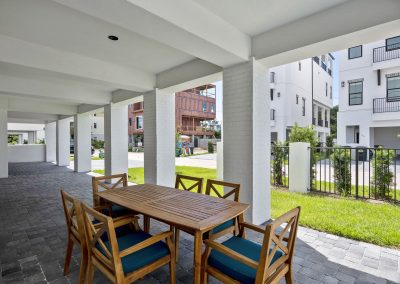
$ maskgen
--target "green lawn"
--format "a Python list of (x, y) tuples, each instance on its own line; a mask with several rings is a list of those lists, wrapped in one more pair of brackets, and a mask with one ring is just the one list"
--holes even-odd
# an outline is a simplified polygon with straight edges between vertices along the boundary
[[(99, 156), (93, 156), (92, 155), (91, 160), (102, 160), (104, 159), (97, 157)], [(72, 155), (70, 155), (70, 161), (73, 161), (74, 160), (74, 156)]]
[[(294, 207), (298, 206), (302, 207), (300, 223), (303, 226), (345, 237), (385, 246), (400, 247), (400, 207), (389, 204), (375, 204), (368, 202), (338, 197), (323, 196), (315, 194), (299, 194), (277, 189), (272, 191), (272, 217), (275, 218)], [(176, 172), (187, 175), (202, 177), (206, 179), (216, 177), (216, 170), (203, 168), (176, 166)], [(144, 182), (144, 168), (131, 168), (129, 171), (129, 180), (139, 184)], [(98, 173), (104, 173), (104, 171), (94, 171)]]

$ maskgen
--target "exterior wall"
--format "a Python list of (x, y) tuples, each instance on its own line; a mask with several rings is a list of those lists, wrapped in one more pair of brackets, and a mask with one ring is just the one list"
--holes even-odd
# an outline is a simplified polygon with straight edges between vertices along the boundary
[(104, 141), (104, 118), (103, 114), (96, 114), (96, 116), (92, 116), (91, 119), (92, 119), (91, 130), (92, 139)]
[(9, 163), (32, 162), (44, 162), (46, 159), (46, 145), (42, 144), (39, 144), (35, 145), (9, 145), (8, 148), (8, 161)]
[[(273, 89), (273, 99), (271, 102), (271, 109), (275, 109), (275, 120), (271, 120), (271, 130), (277, 138), (278, 141), (285, 141), (287, 129), (293, 127), (296, 123), (302, 127), (310, 126), (313, 122), (313, 104), (318, 106), (324, 110), (328, 110), (328, 116), (332, 105), (332, 99), (330, 91), (332, 84), (332, 78), (328, 71), (323, 69), (320, 64), (310, 58), (276, 67), (270, 69), (270, 75), (273, 71), (275, 79), (274, 82), (270, 82), (270, 88)], [(326, 127), (325, 124), (321, 127), (316, 126), (316, 132), (321, 132), (325, 133), (324, 138), (330, 133), (330, 128)], [(302, 99), (305, 98), (305, 116), (302, 115)], [(332, 70), (332, 63), (327, 63), (329, 69)], [(326, 95), (326, 84), (328, 84), (328, 95)], [(332, 59), (326, 54), (327, 61)], [(298, 95), (298, 103), (296, 98)], [(320, 57), (318, 57), (321, 63)]]
[[(374, 48), (385, 46), (385, 40), (367, 44), (362, 46), (362, 57), (352, 59), (348, 59), (348, 49), (339, 52), (340, 66), (339, 106), (338, 119), (338, 144), (341, 145), (373, 147), (375, 145), (382, 145), (386, 147), (391, 147), (394, 145), (399, 145), (400, 139), (395, 143), (395, 137), (398, 133), (395, 127), (400, 125), (400, 108), (394, 107), (386, 102), (386, 96), (387, 88), (386, 75), (400, 72), (400, 59), (396, 58), (382, 62), (374, 63)], [(349, 105), (349, 80), (355, 80), (358, 79), (363, 79), (363, 99), (361, 105)], [(357, 124), (360, 128), (360, 139), (359, 144), (349, 143), (346, 134), (351, 135), (346, 130), (347, 126), (351, 126)], [(388, 109), (395, 112), (390, 112), (374, 113), (373, 103), (375, 99), (381, 99), (383, 106), (389, 106)], [(378, 70), (380, 70), (380, 85), (378, 85)], [(386, 137), (380, 137), (384, 134)], [(395, 131), (395, 133), (390, 132)]]

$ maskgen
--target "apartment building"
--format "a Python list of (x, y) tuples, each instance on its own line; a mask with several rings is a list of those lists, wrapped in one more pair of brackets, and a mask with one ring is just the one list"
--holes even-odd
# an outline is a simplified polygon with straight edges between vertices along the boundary
[(338, 126), (338, 145), (374, 147), (378, 145), (391, 148), (399, 148), (400, 144), (400, 35), (388, 39), (353, 47), (340, 51), (340, 80)]
[(286, 141), (289, 137), (290, 130), (296, 123), (302, 127), (313, 125), (317, 135), (322, 143), (326, 143), (326, 138), (330, 133), (330, 111), (332, 107), (332, 73), (334, 57), (330, 54), (323, 55), (275, 67), (270, 69), (270, 88), (271, 110), (271, 142)]

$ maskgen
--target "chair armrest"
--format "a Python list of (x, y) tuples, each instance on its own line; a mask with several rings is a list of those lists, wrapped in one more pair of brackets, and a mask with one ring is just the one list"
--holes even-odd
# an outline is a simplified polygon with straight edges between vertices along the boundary
[(137, 216), (133, 215), (127, 215), (125, 216), (124, 216), (113, 218), (114, 227), (116, 228), (129, 224), (133, 223), (135, 226), (136, 227), (138, 219), (139, 219)]
[(110, 210), (111, 213), (111, 206), (113, 205), (109, 204), (105, 204), (101, 205), (93, 206), (93, 209), (97, 211), (101, 212), (101, 210), (106, 209)]
[(120, 256), (121, 258), (138, 251), (149, 246), (154, 244), (162, 240), (172, 237), (173, 233), (172, 231), (168, 231), (153, 236), (137, 244), (122, 251), (120, 251)]
[(239, 223), (239, 227), (247, 228), (257, 232), (260, 233), (264, 234), (265, 232), (265, 228), (262, 228), (258, 226), (248, 223), (244, 222), (240, 222), (242, 223)]
[(205, 244), (209, 247), (218, 251), (230, 257), (247, 265), (256, 269), (258, 268), (259, 263), (241, 254), (240, 254), (233, 250), (221, 244), (214, 241), (208, 240), (204, 240)]

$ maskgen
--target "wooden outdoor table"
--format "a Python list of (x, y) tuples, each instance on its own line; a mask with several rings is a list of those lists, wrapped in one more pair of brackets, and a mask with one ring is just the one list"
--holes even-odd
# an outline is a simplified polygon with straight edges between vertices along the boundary
[(193, 233), (194, 237), (194, 283), (200, 283), (201, 273), (201, 262), (203, 235), (206, 232), (221, 224), (238, 216), (242, 216), (243, 212), (249, 207), (249, 205), (224, 199), (212, 197), (207, 195), (200, 194), (152, 184), (143, 184), (99, 192), (98, 195), (102, 198), (111, 202), (153, 218)]

